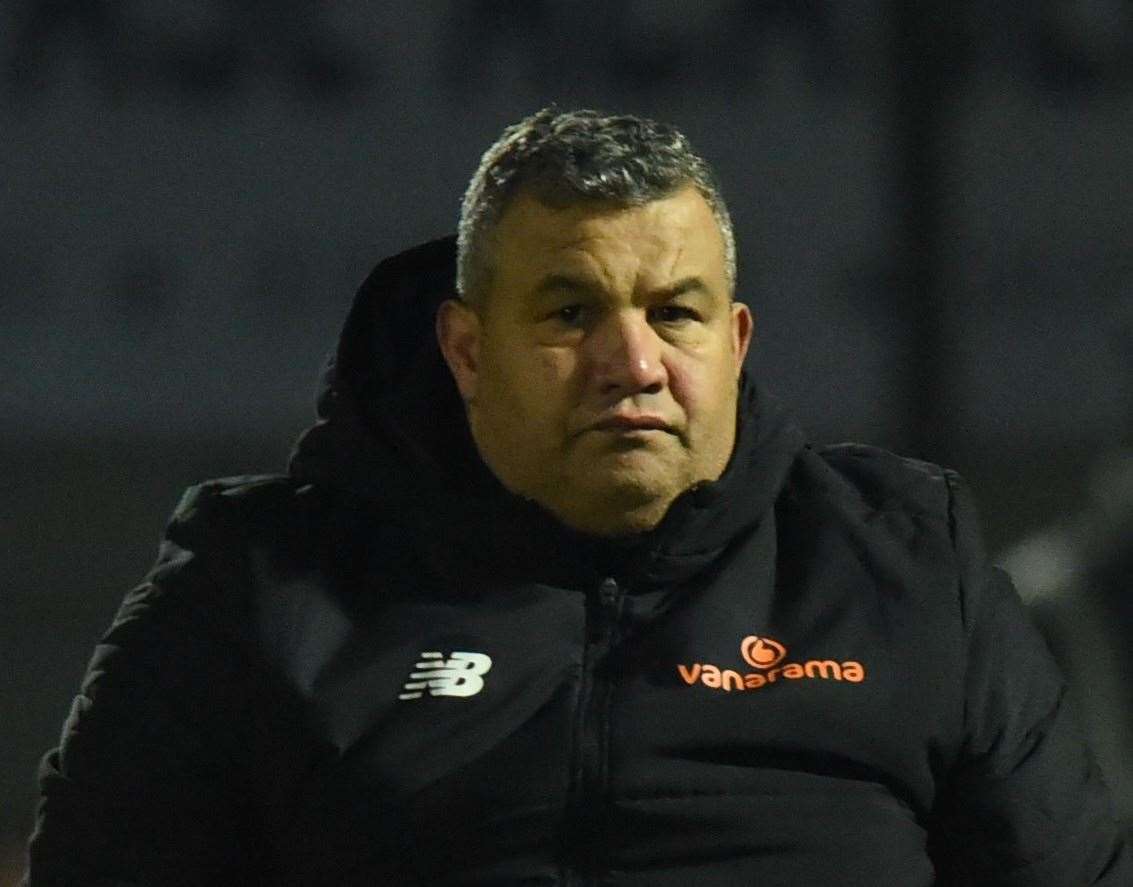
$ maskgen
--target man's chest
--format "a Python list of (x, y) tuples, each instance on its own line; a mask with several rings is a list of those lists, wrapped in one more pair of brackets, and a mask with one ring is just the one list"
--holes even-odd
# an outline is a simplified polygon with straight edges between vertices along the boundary
[[(641, 594), (611, 578), (582, 590), (535, 584), (469, 592), (433, 587), (374, 590), (388, 601), (361, 621), (342, 618), (323, 641), (276, 649), (275, 666), (304, 698), (311, 738), (327, 750), (325, 763), (303, 789), (315, 795), (335, 785), (396, 813), (416, 843), (429, 846), (427, 868), (435, 875), (462, 864), (491, 870), (503, 860), (601, 858), (611, 867), (647, 867), (668, 851), (667, 836), (681, 834), (683, 856), (712, 855), (722, 838), (754, 858), (782, 843), (835, 842), (842, 833), (889, 835), (880, 859), (913, 853), (925, 837), (918, 819), (932, 802), (933, 772), (945, 751), (950, 713), (957, 695), (956, 652), (945, 613), (925, 609), (926, 588), (884, 587), (869, 570), (847, 559), (839, 566), (786, 567), (764, 547), (738, 553), (706, 582)], [(309, 614), (334, 594), (310, 584), (303, 608)]]

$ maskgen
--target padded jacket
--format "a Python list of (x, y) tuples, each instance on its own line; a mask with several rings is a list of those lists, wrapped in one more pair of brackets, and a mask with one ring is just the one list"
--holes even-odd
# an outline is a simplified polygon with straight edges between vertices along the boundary
[(317, 422), (298, 442), (285, 473), (215, 479), (188, 489), (168, 524), (155, 567), (129, 595), (97, 648), (56, 747), (45, 756), (29, 872), (30, 887), (54, 885), (680, 885), (963, 885), (1037, 887), (1133, 884), (1133, 858), (1065, 697), (1065, 684), (1006, 576), (986, 566), (969, 498), (953, 472), (860, 445), (813, 447), (783, 408), (743, 372), (735, 450), (721, 478), (679, 496), (657, 529), (630, 539), (605, 541), (569, 530), (536, 504), (506, 491), (477, 455), (456, 389), (432, 335), (435, 308), (452, 293), (454, 251), (451, 237), (385, 260), (361, 287), (324, 375)]

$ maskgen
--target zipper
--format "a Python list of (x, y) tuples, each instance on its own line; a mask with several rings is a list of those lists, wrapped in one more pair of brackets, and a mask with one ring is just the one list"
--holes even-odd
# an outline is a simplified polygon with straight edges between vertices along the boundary
[(611, 682), (607, 666), (610, 651), (617, 640), (618, 622), (625, 592), (613, 577), (606, 577), (594, 591), (587, 595), (585, 636), (582, 671), (573, 726), (571, 779), (564, 831), (565, 883), (569, 885), (590, 885), (598, 873), (605, 869), (606, 795), (608, 776), (608, 708), (611, 692)]

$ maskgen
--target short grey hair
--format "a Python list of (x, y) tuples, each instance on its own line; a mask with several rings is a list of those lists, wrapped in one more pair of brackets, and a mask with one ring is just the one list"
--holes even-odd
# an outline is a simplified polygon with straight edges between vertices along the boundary
[(735, 290), (736, 262), (732, 223), (715, 174), (709, 164), (693, 150), (686, 137), (674, 127), (636, 116), (609, 116), (593, 110), (560, 111), (550, 106), (505, 129), (501, 137), (485, 152), (463, 198), (458, 230), (457, 289), (464, 302), (481, 309), (491, 281), (489, 238), (512, 198), (522, 189), (549, 206), (560, 208), (591, 200), (638, 206), (666, 197), (689, 185), (696, 188), (713, 212), (724, 243), (726, 276), (732, 298)]

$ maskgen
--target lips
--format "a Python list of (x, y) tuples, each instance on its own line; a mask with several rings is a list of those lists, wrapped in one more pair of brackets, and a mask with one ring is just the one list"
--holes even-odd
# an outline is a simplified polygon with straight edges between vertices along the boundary
[(591, 427), (595, 430), (626, 431), (641, 430), (653, 430), (672, 431), (671, 427), (662, 417), (647, 415), (630, 416), (626, 415), (610, 416), (598, 422)]

